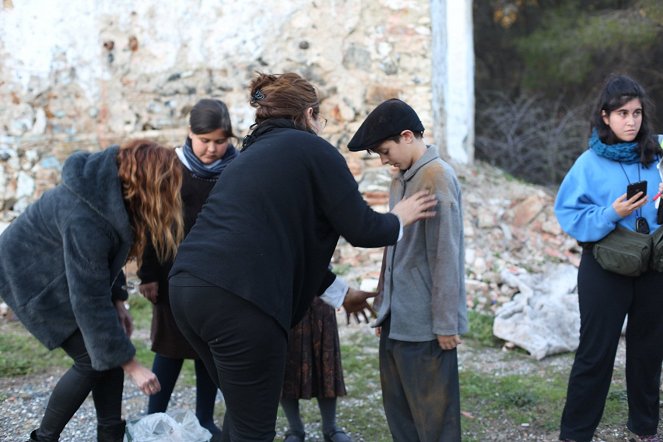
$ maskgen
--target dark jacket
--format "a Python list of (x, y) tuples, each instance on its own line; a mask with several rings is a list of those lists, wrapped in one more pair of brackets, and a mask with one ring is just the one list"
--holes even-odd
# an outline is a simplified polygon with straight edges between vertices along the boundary
[[(171, 358), (198, 358), (197, 354), (179, 330), (172, 313), (169, 300), (168, 275), (172, 266), (172, 260), (163, 263), (159, 262), (153, 245), (149, 241), (144, 253), (141, 268), (137, 271), (142, 284), (158, 282), (158, 294), (157, 301), (153, 308), (151, 331), (152, 351)], [(183, 207), (184, 225), (185, 234), (188, 234), (209, 194), (219, 178), (200, 178), (182, 165), (183, 180), (181, 190), (181, 195)]]
[(0, 294), (26, 328), (49, 349), (58, 347), (79, 328), (81, 331), (94, 368), (100, 370), (117, 367), (131, 359), (136, 351), (120, 325), (112, 296), (127, 296), (122, 290), (112, 292), (111, 288), (126, 261), (133, 240), (133, 236), (123, 199), (117, 164), (118, 147), (114, 146), (97, 153), (77, 152), (64, 163), (61, 184), (46, 193), (13, 222), (0, 236)]
[(300, 319), (323, 284), (331, 258), (340, 235), (357, 247), (377, 247), (396, 243), (400, 224), (394, 214), (379, 214), (368, 207), (361, 195), (344, 159), (332, 145), (314, 134), (288, 127), (288, 123), (278, 121), (253, 131), (255, 140), (223, 173), (211, 193), (194, 226), (180, 247), (170, 276), (185, 272), (229, 291), (251, 302), (276, 320), (286, 331)]

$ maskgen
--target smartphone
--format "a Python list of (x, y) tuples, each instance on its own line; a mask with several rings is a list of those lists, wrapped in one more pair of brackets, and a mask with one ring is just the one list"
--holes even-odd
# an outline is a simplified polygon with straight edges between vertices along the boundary
[(647, 193), (647, 181), (643, 180), (638, 182), (632, 183), (627, 186), (627, 199), (631, 198), (639, 192), (642, 192), (642, 198), (646, 197)]

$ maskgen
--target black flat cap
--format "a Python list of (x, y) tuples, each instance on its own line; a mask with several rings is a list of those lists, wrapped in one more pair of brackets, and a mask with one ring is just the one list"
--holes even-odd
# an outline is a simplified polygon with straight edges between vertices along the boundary
[(410, 130), (413, 132), (424, 132), (424, 127), (415, 111), (406, 103), (398, 99), (390, 99), (380, 104), (370, 113), (349, 142), (348, 147), (350, 151), (359, 151), (369, 149), (376, 146), (386, 139), (399, 134), (405, 130)]

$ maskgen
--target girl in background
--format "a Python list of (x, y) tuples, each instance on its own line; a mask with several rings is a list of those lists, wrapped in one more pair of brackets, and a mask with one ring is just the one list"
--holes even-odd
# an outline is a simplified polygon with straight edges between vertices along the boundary
[[(220, 439), (221, 430), (214, 424), (214, 406), (218, 388), (207, 372), (203, 364), (177, 327), (170, 307), (168, 285), (168, 274), (172, 266), (172, 259), (165, 262), (158, 261), (154, 248), (150, 243), (143, 254), (143, 263), (138, 272), (141, 282), (139, 292), (154, 304), (151, 331), (152, 350), (155, 354), (152, 370), (158, 378), (162, 388), (160, 392), (149, 397), (148, 414), (166, 411), (184, 360), (193, 358), (196, 377), (196, 415), (201, 425), (213, 434), (212, 442)], [(183, 208), (185, 236), (191, 228), (209, 193), (224, 169), (237, 155), (237, 151), (230, 141), (234, 136), (227, 106), (221, 101), (214, 99), (201, 99), (191, 110), (189, 121), (189, 133), (183, 146), (176, 149), (183, 175), (181, 193)]]

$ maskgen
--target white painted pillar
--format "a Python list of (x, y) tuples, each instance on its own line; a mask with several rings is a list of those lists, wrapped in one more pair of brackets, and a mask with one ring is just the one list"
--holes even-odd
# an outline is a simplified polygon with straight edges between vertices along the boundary
[(432, 132), (442, 155), (461, 163), (471, 163), (474, 158), (474, 58), (472, 0), (431, 0), (432, 44), (432, 105), (434, 126)]

